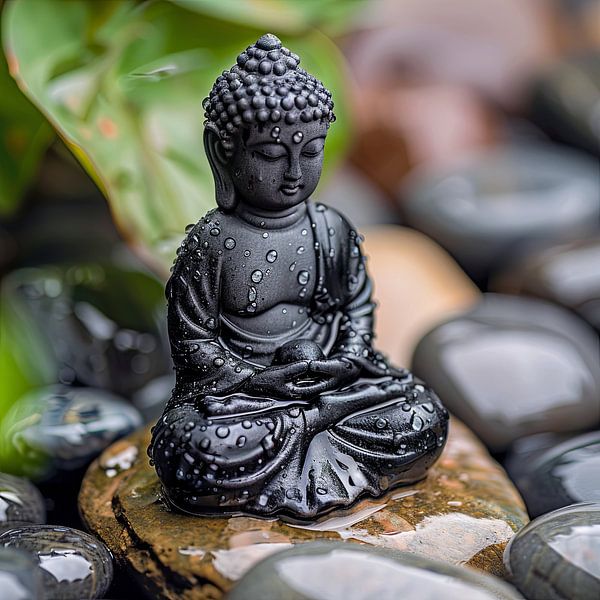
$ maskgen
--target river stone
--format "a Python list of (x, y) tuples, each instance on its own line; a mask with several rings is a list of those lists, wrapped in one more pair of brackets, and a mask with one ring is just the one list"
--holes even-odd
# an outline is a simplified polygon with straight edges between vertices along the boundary
[(585, 323), (565, 309), (541, 300), (485, 293), (482, 300), (474, 309), (435, 328), (424, 337), (415, 350), (412, 367), (415, 374), (430, 384), (447, 408), (466, 423), (492, 450), (502, 451), (520, 437), (542, 432), (577, 432), (596, 427), (600, 419), (600, 350), (596, 333)]
[[(600, 53), (596, 50), (590, 50), (556, 63), (535, 82), (531, 95), (530, 118), (554, 139), (585, 150), (600, 157), (600, 129), (598, 125), (598, 100), (600, 96)], [(590, 18), (597, 19), (600, 14), (596, 7), (596, 14), (590, 14)]]
[(562, 508), (537, 518), (517, 534), (506, 549), (505, 562), (513, 582), (529, 600), (597, 600), (600, 596), (600, 504), (592, 503), (581, 503)]
[(600, 235), (589, 239), (555, 247), (529, 257), (519, 265), (513, 267), (496, 279), (491, 286), (494, 291), (512, 294), (520, 294), (542, 298), (561, 305), (575, 312), (600, 332), (600, 255)]
[(30, 555), (20, 550), (8, 548), (0, 548), (0, 594), (3, 600), (38, 600), (43, 597), (43, 586), (42, 573), (37, 564)]
[[(425, 235), (405, 227), (393, 226), (382, 226), (365, 230), (364, 250), (368, 258), (369, 273), (374, 283), (374, 299), (378, 304), (375, 332), (377, 339), (377, 347), (397, 365), (407, 366), (414, 350), (421, 337), (433, 327), (453, 315), (463, 313), (480, 299), (480, 293), (474, 284), (447, 253), (437, 244)], [(410, 318), (398, 318), (398, 315), (410, 315)]]
[[(164, 329), (165, 317), (164, 287), (159, 280), (143, 271), (127, 253), (115, 252), (110, 253), (111, 263), (95, 262), (19, 269), (12, 272), (2, 280), (2, 296), (14, 320), (13, 327), (29, 338), (35, 337), (36, 360), (42, 364), (35, 364), (29, 368), (42, 383), (65, 383), (100, 388), (127, 398), (153, 379), (169, 372), (170, 360)], [(18, 359), (29, 360), (30, 356), (20, 357), (18, 348), (14, 350)]]
[(35, 559), (42, 571), (45, 600), (79, 600), (83, 598), (98, 598), (103, 596), (110, 586), (113, 574), (112, 556), (102, 543), (87, 533), (70, 528), (51, 525), (31, 525), (17, 527), (0, 534), (0, 546), (19, 549), (26, 552)]
[(25, 395), (12, 406), (0, 424), (0, 458), (3, 468), (38, 481), (58, 480), (64, 482), (63, 478), (85, 467), (107, 446), (121, 437), (131, 432), (141, 425), (142, 419), (137, 409), (123, 399), (101, 389), (87, 388), (75, 388), (67, 386), (50, 386), (34, 390)]
[(405, 600), (465, 600), (515, 600), (523, 598), (516, 590), (496, 577), (482, 574), (474, 570), (451, 565), (406, 552), (335, 542), (314, 542), (299, 545), (266, 558), (248, 572), (227, 595), (227, 600), (328, 600), (332, 598), (350, 600), (395, 600), (401, 598)]
[(219, 598), (255, 563), (263, 557), (296, 544), (319, 540), (339, 540), (410, 552), (455, 564), (466, 564), (497, 575), (504, 575), (502, 555), (505, 544), (528, 519), (521, 499), (503, 471), (471, 433), (460, 423), (452, 421), (446, 447), (440, 459), (430, 470), (426, 480), (409, 487), (400, 487), (377, 499), (363, 499), (350, 510), (334, 512), (313, 523), (291, 523), (276, 519), (262, 519), (240, 516), (217, 518), (191, 516), (172, 512), (161, 499), (160, 484), (146, 456), (150, 435), (149, 429), (142, 430), (108, 448), (90, 467), (83, 482), (79, 499), (81, 514), (89, 529), (105, 542), (121, 565), (125, 565), (151, 597), (196, 599)]
[(525, 501), (530, 515), (534, 517), (571, 504), (583, 502), (600, 502), (600, 430), (575, 437), (540, 452), (523, 450), (529, 446), (524, 439), (513, 448), (507, 462), (520, 464), (513, 480), (519, 489)]
[(40, 523), (45, 523), (46, 515), (46, 510), (44, 500), (38, 489), (30, 482), (26, 479), (14, 476), (4, 473), (0, 473), (0, 527), (4, 527), (16, 522)]
[(459, 165), (441, 168), (418, 169), (407, 180), (402, 192), (402, 207), (407, 223), (431, 237), (446, 249), (477, 282), (485, 283), (489, 275), (508, 263), (535, 250), (579, 239), (584, 236), (597, 232), (600, 209), (600, 184), (597, 166), (594, 161), (575, 152), (552, 146), (520, 145), (476, 153)]

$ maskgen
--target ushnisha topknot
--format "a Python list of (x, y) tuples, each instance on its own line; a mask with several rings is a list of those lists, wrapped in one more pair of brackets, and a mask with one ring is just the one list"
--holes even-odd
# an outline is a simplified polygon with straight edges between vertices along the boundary
[(209, 95), (203, 102), (206, 117), (205, 126), (211, 125), (217, 130), (226, 151), (233, 149), (231, 135), (243, 124), (278, 122), (283, 119), (286, 124), (324, 119), (329, 123), (335, 120), (331, 94), (320, 81), (299, 67), (300, 58), (283, 45), (274, 34), (265, 34), (237, 57), (237, 63), (218, 77)]

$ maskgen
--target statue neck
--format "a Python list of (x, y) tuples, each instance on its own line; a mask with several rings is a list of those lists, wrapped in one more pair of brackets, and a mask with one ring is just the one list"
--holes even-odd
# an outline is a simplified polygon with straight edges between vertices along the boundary
[(242, 203), (238, 204), (235, 212), (237, 216), (246, 222), (256, 227), (266, 229), (284, 229), (289, 227), (302, 220), (307, 213), (307, 209), (306, 200), (297, 205), (289, 208), (278, 210), (265, 210)]

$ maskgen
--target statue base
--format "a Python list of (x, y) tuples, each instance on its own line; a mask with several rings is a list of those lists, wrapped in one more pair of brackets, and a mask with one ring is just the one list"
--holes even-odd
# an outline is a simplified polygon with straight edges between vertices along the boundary
[(83, 482), (79, 499), (81, 514), (89, 529), (103, 540), (113, 553), (118, 564), (126, 569), (152, 598), (219, 599), (249, 569), (262, 558), (296, 544), (317, 540), (339, 540), (407, 551), (455, 564), (465, 564), (502, 577), (505, 573), (502, 558), (504, 548), (514, 532), (528, 521), (522, 500), (500, 467), (465, 426), (453, 419), (445, 450), (424, 481), (407, 487), (399, 487), (378, 498), (364, 499), (348, 510), (332, 512), (314, 523), (295, 523), (242, 516), (208, 518), (189, 516), (171, 511), (161, 499), (160, 483), (146, 456), (150, 429), (141, 430), (109, 447), (90, 467)]

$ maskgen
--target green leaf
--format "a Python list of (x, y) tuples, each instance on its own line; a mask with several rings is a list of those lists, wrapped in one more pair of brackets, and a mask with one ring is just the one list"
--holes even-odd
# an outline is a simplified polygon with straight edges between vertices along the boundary
[[(15, 0), (6, 7), (3, 20), (3, 39), (6, 53), (14, 62), (13, 74), (24, 92), (40, 108), (107, 196), (117, 223), (127, 239), (167, 270), (187, 223), (197, 221), (214, 203), (213, 181), (202, 145), (203, 115), (201, 104), (219, 73), (232, 65), (239, 52), (265, 32), (253, 25), (234, 23), (162, 0), (141, 5), (129, 1), (103, 2), (48, 0)], [(322, 80), (334, 93), (339, 121), (332, 128), (328, 146), (329, 165), (347, 145), (343, 101), (343, 64), (336, 46), (320, 32), (312, 28), (301, 35), (281, 35), (283, 43), (302, 56), (304, 67)]]
[(17, 209), (26, 189), (35, 173), (40, 159), (53, 137), (52, 130), (43, 117), (18, 88), (14, 80), (10, 77), (7, 63), (3, 56), (0, 56), (0, 121), (0, 217), (9, 216)]
[(299, 34), (312, 27), (316, 27), (330, 34), (342, 31), (361, 7), (365, 4), (365, 0), (205, 0), (171, 0), (188, 9), (244, 25), (250, 24), (255, 27), (266, 29), (272, 28), (281, 33)]

